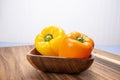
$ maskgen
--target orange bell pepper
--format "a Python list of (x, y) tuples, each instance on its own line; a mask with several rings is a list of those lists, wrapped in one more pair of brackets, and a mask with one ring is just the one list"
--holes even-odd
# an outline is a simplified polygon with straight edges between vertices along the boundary
[(94, 41), (89, 37), (84, 34), (77, 32), (71, 32), (71, 33), (65, 36), (60, 46), (59, 51), (59, 56), (62, 57), (77, 58), (89, 58), (91, 54), (92, 49), (93, 51), (94, 45)]

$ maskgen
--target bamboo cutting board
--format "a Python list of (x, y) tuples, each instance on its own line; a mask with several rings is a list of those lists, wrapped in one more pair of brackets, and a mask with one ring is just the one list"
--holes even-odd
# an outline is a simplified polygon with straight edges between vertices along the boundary
[(0, 80), (120, 80), (120, 56), (116, 55), (103, 51), (96, 49), (93, 50), (93, 55), (95, 60), (94, 61), (91, 67), (87, 70), (79, 74), (69, 74), (51, 73), (45, 73), (41, 71), (39, 71), (32, 67), (28, 62), (26, 58), (26, 56), (27, 52), (33, 48), (35, 47), (33, 46), (18, 46), (16, 47), (10, 47), (0, 48)]

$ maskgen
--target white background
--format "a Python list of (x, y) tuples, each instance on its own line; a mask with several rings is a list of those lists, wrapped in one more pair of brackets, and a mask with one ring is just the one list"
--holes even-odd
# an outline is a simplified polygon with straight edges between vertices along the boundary
[(44, 27), (50, 25), (54, 25), (62, 27), (66, 32), (67, 33), (69, 33), (71, 31), (78, 31), (86, 34), (94, 39), (96, 45), (120, 45), (120, 0), (0, 0), (0, 42), (14, 42), (33, 43), (34, 41), (34, 39), (37, 33), (39, 33), (43, 28)]

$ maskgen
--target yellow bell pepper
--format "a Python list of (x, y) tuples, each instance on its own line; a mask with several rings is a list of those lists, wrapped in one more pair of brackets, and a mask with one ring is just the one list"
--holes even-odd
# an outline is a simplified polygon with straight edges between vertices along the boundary
[(64, 30), (59, 27), (55, 26), (47, 26), (49, 27), (45, 27), (41, 32), (41, 33), (38, 34), (35, 39), (35, 46), (37, 51), (43, 55), (52, 56), (58, 56), (58, 53), (59, 47), (63, 38), (64, 38), (65, 34)]

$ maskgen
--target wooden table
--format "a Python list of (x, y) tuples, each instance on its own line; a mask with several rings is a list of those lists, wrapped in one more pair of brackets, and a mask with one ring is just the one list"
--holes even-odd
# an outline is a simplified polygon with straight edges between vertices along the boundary
[(69, 74), (51, 73), (45, 73), (41, 71), (36, 70), (36, 69), (29, 64), (26, 58), (26, 55), (28, 51), (34, 47), (35, 46), (30, 45), (28, 46), (24, 46), (8, 47), (0, 48), (0, 80), (120, 80), (120, 56), (116, 55), (103, 51), (96, 49), (94, 49), (92, 54), (93, 54), (95, 60), (94, 61), (91, 67), (87, 70), (79, 74)]

